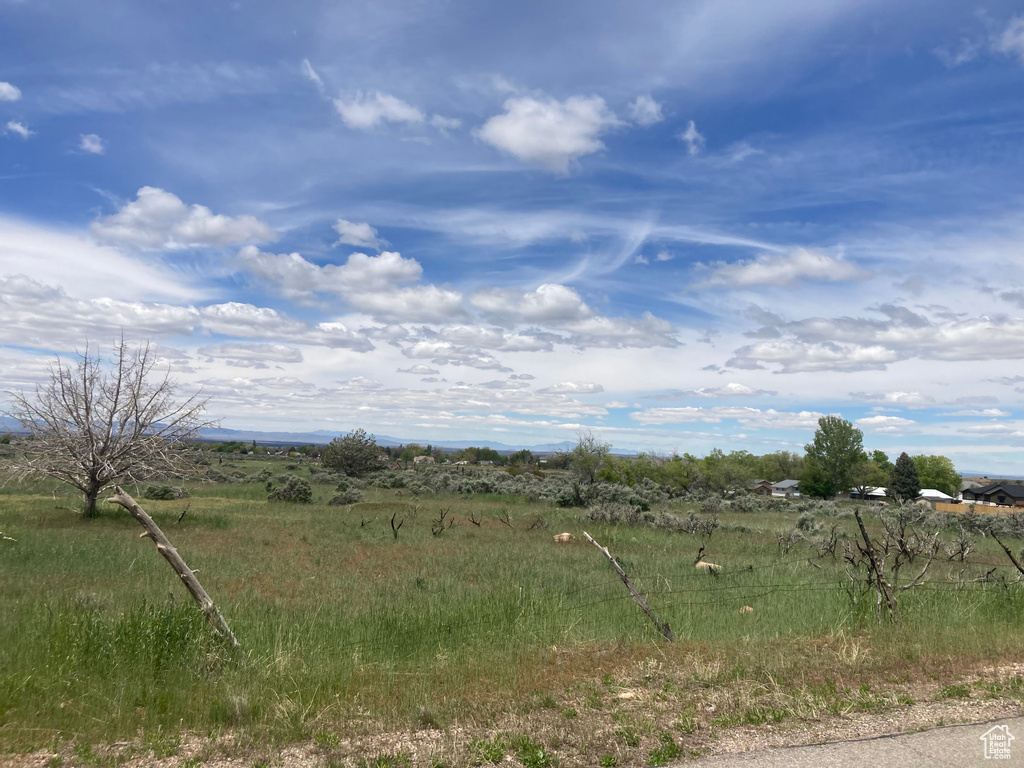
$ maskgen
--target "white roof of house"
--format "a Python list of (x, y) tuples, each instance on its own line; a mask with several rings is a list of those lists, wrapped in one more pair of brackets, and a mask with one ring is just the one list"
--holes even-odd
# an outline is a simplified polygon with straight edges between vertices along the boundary
[(923, 498), (929, 500), (952, 500), (953, 497), (936, 489), (922, 489), (918, 498)]

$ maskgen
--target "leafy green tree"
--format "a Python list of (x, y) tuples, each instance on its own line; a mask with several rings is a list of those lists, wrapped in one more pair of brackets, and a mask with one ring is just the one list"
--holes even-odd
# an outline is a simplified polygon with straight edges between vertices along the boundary
[(904, 451), (897, 459), (894, 466), (891, 482), (888, 489), (890, 496), (900, 501), (907, 501), (912, 500), (920, 494), (921, 486), (914, 460)]
[(571, 489), (567, 489), (556, 501), (561, 506), (586, 506), (592, 500), (594, 493), (593, 485), (610, 452), (610, 444), (603, 442), (590, 431), (581, 431), (578, 435), (578, 442), (569, 454), (569, 468), (572, 478)]
[(570, 468), (575, 479), (580, 483), (589, 485), (593, 483), (598, 471), (610, 452), (610, 444), (603, 442), (590, 431), (579, 432), (577, 445), (572, 449)]
[(760, 467), (757, 474), (762, 478), (773, 482), (777, 482), (787, 479), (800, 480), (804, 470), (804, 457), (796, 453), (787, 451), (777, 451), (760, 457)]
[(924, 488), (931, 488), (939, 490), (955, 498), (960, 491), (961, 477), (950, 458), (939, 455), (914, 455), (912, 459), (918, 475), (920, 486)]
[(726, 454), (720, 449), (714, 448), (700, 461), (698, 484), (707, 490), (719, 492), (744, 489), (752, 480), (757, 479), (761, 468), (761, 459), (746, 451), (734, 451)]
[(887, 473), (891, 475), (893, 469), (893, 465), (888, 456), (884, 451), (878, 450), (874, 450), (870, 457), (873, 462)]
[(820, 418), (813, 442), (806, 446), (805, 473), (801, 480), (801, 494), (830, 498), (848, 490), (852, 485), (852, 473), (854, 466), (865, 458), (862, 432), (845, 419), (831, 415)]
[(527, 449), (523, 449), (519, 451), (511, 454), (508, 458), (509, 463), (514, 465), (518, 464), (531, 465), (536, 462), (531, 451)]
[(852, 487), (856, 489), (862, 499), (866, 499), (868, 491), (878, 487), (884, 487), (889, 484), (891, 476), (889, 472), (872, 459), (865, 457), (854, 465), (851, 472)]
[(335, 438), (321, 453), (320, 460), (324, 467), (343, 474), (357, 477), (381, 468), (380, 457), (382, 452), (373, 435), (368, 435), (363, 429), (359, 428), (343, 436)]

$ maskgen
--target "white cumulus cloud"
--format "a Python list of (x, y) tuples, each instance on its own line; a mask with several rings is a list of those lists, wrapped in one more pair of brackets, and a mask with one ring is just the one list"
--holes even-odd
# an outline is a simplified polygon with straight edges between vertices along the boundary
[(136, 199), (126, 204), (116, 213), (93, 222), (92, 231), (99, 238), (105, 241), (144, 248), (159, 248), (172, 249), (196, 246), (224, 246), (252, 240), (275, 240), (277, 235), (271, 227), (249, 215), (231, 217), (212, 213), (209, 208), (201, 205), (188, 206), (177, 196), (158, 188), (146, 186), (139, 190)]
[(797, 247), (786, 254), (761, 253), (755, 259), (730, 263), (718, 262), (702, 267), (709, 268), (712, 272), (699, 284), (704, 287), (713, 287), (717, 286), (743, 288), (759, 285), (783, 286), (806, 280), (829, 282), (842, 282), (868, 279), (871, 274), (852, 263), (837, 257)]
[(20, 99), (22, 94), (19, 88), (8, 82), (0, 81), (0, 101), (14, 102)]
[(529, 323), (541, 323), (551, 325), (572, 321), (583, 320), (592, 316), (593, 312), (583, 301), (579, 294), (571, 288), (558, 284), (543, 284), (533, 291), (523, 291), (493, 288), (479, 290), (470, 296), (470, 304), (482, 312), (491, 320), (510, 324)]
[(392, 95), (376, 92), (367, 95), (358, 90), (354, 95), (335, 99), (334, 104), (344, 123), (350, 128), (364, 130), (375, 128), (383, 122), (404, 123), (422, 123), (425, 118), (424, 114), (416, 108)]
[(509, 98), (504, 104), (505, 112), (488, 120), (476, 133), (479, 138), (527, 163), (555, 172), (568, 173), (571, 163), (580, 157), (602, 150), (605, 146), (598, 137), (611, 128), (621, 124), (602, 98), (574, 96), (562, 101), (524, 97)]
[(339, 218), (334, 226), (335, 231), (339, 234), (338, 244), (372, 248), (379, 250), (387, 242), (379, 238), (377, 230), (368, 223), (358, 223)]
[(80, 140), (79, 149), (87, 153), (101, 155), (105, 153), (105, 147), (100, 136), (96, 134), (82, 134)]

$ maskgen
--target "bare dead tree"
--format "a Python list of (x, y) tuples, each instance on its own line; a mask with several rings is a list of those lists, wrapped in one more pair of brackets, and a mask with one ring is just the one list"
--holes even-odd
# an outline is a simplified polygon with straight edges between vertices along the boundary
[(470, 523), (477, 527), (481, 527), (481, 520), (476, 517), (475, 513), (471, 513), (468, 519)]
[(399, 537), (399, 531), (404, 523), (404, 518), (399, 522), (397, 526), (395, 524), (395, 520), (397, 516), (397, 512), (393, 514), (390, 522), (393, 533), (394, 538), (396, 541)]
[[(881, 621), (884, 603), (889, 620), (897, 624), (901, 618), (897, 597), (898, 592), (910, 590), (923, 584), (926, 575), (939, 550), (939, 531), (924, 531), (925, 514), (909, 504), (900, 506), (893, 513), (882, 516), (883, 534), (880, 540), (873, 541), (865, 526), (859, 510), (854, 510), (862, 540), (857, 543), (859, 558), (848, 548), (845, 560), (855, 568), (866, 564), (868, 572), (865, 582), (876, 590), (878, 616)], [(904, 567), (921, 563), (921, 568), (913, 578), (901, 585), (900, 572)]]
[(99, 352), (93, 354), (88, 347), (73, 364), (58, 359), (50, 365), (49, 380), (37, 386), (33, 394), (10, 393), (11, 405), (7, 415), (17, 420), (28, 434), (12, 464), (12, 475), (20, 480), (30, 476), (54, 478), (79, 490), (84, 496), (83, 517), (94, 517), (100, 492), (115, 483), (136, 483), (156, 477), (179, 475), (189, 467), (179, 445), (195, 439), (201, 430), (213, 424), (203, 418), (208, 400), (196, 394), (181, 400), (169, 372), (159, 373), (156, 369), (156, 356), (150, 343), (134, 349), (122, 339), (114, 343), (109, 367)]
[(500, 513), (497, 518), (501, 522), (509, 527), (514, 529), (514, 525), (511, 521), (508, 509), (502, 509)]
[(967, 532), (960, 525), (956, 538), (945, 548), (950, 561), (957, 560), (963, 564), (973, 548), (973, 541)]
[(804, 540), (803, 534), (798, 529), (794, 529), (787, 532), (778, 533), (777, 541), (780, 551), (783, 555), (787, 555), (797, 543)]
[(454, 524), (454, 517), (448, 517), (451, 510), (451, 505), (447, 508), (440, 507), (439, 518), (433, 521), (431, 528), (432, 535), (439, 536)]
[(823, 558), (828, 555), (835, 559), (837, 546), (841, 537), (840, 529), (838, 524), (833, 524), (829, 532), (814, 540), (813, 547), (818, 552), (819, 557)]

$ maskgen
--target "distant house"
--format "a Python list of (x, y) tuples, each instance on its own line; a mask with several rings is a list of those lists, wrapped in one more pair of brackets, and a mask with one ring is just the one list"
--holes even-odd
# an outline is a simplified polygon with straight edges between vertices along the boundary
[(747, 485), (747, 492), (751, 494), (763, 496), (768, 496), (772, 495), (772, 482), (765, 480), (756, 480)]
[(435, 459), (433, 456), (423, 455), (413, 457), (413, 461), (415, 465), (424, 464), (435, 464)]
[(785, 479), (771, 485), (771, 492), (773, 496), (781, 496), (785, 497), (792, 496), (800, 496), (799, 489), (799, 480)]
[(887, 497), (887, 489), (884, 487), (867, 487), (862, 498), (860, 489), (851, 489), (848, 494), (850, 499), (874, 501), (885, 501)]
[(963, 502), (977, 502), (1002, 506), (1024, 507), (1024, 486), (1004, 483), (995, 483), (978, 488), (965, 489), (962, 494)]
[(955, 501), (953, 497), (943, 492), (936, 489), (922, 489), (916, 500), (922, 500), (932, 502), (947, 503), (951, 503)]
[(491, 460), (481, 460), (477, 462), (477, 465), (482, 466), (490, 466), (494, 464), (495, 463)]

